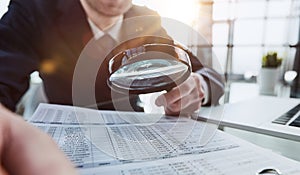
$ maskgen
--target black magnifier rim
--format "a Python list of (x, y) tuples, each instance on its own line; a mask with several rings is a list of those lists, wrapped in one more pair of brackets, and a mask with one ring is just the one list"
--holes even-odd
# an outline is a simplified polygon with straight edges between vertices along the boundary
[[(128, 55), (128, 51), (132, 49), (128, 49), (126, 50), (121, 52), (109, 60), (109, 71), (111, 76), (114, 72), (115, 72), (122, 67), (132, 63), (140, 61), (141, 60), (136, 59), (137, 54), (143, 54), (143, 53), (152, 51), (155, 52), (160, 52), (171, 55), (172, 56), (171, 60), (175, 60), (187, 65), (190, 70), (191, 68), (191, 64), (188, 53), (182, 49), (174, 45), (164, 44), (157, 43), (159, 44), (146, 44), (142, 46), (138, 47), (140, 48), (134, 50), (141, 50), (137, 53), (132, 55)], [(123, 64), (122, 61), (124, 57), (128, 57), (126, 58), (131, 62)], [(181, 53), (187, 56), (183, 57), (179, 55)], [(113, 63), (115, 67), (110, 67)], [(156, 58), (149, 58), (149, 60), (152, 59), (158, 59)], [(174, 51), (173, 53), (172, 55), (172, 51)]]
[[(165, 90), (169, 91), (174, 87), (183, 82), (189, 77), (192, 71), (191, 66), (189, 55), (182, 47), (175, 45), (168, 44), (162, 43), (153, 43), (149, 44), (145, 44), (138, 47), (130, 48), (120, 52), (109, 60), (109, 72), (110, 74), (107, 80), (108, 85), (111, 89), (121, 93), (138, 94), (150, 93)], [(135, 59), (138, 54), (142, 54), (150, 51), (161, 52), (170, 55), (170, 58), (166, 59), (174, 60), (178, 61), (186, 65), (188, 69), (182, 76), (175, 81), (171, 81), (171, 82), (161, 86), (141, 87), (140, 88), (134, 87), (135, 88), (120, 86), (116, 85), (110, 81), (110, 78), (113, 73), (123, 67), (141, 60)], [(125, 56), (130, 62), (122, 64), (122, 60)], [(133, 50), (137, 52), (134, 54), (128, 54)], [(150, 58), (148, 59), (158, 59), (156, 58)]]

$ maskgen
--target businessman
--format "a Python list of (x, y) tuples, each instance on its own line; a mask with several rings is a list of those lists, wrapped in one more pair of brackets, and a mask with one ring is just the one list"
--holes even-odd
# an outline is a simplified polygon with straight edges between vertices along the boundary
[[(8, 11), (2, 18), (0, 22), (0, 102), (10, 110), (14, 111), (18, 102), (29, 86), (29, 74), (38, 69), (43, 80), (46, 94), (50, 103), (63, 104), (72, 104), (72, 82), (77, 61), (86, 45), (91, 39), (100, 40), (104, 36), (108, 35), (117, 43), (125, 41), (123, 37), (126, 32), (132, 33), (136, 32), (134, 36), (147, 35), (152, 35), (170, 38), (166, 32), (161, 26), (159, 17), (152, 21), (145, 21), (141, 24), (127, 28), (125, 33), (122, 25), (118, 25), (131, 18), (151, 15), (158, 17), (157, 13), (145, 7), (134, 6), (130, 0), (53, 0), (49, 1), (37, 0), (11, 0)], [(156, 104), (165, 108), (165, 112), (170, 115), (177, 115), (183, 111), (190, 113), (198, 109), (203, 105), (217, 104), (220, 97), (223, 93), (223, 83), (222, 78), (217, 72), (201, 63), (201, 58), (197, 58), (192, 55), (191, 59), (193, 72), (187, 80), (167, 93), (160, 96), (156, 99)], [(105, 103), (113, 100), (111, 94), (111, 89), (107, 86), (106, 81), (109, 74), (107, 66), (102, 66), (109, 64), (104, 61), (97, 74), (97, 79), (95, 85), (95, 96), (97, 103), (102, 104), (98, 109), (115, 109), (112, 103)], [(130, 100), (133, 109), (137, 111), (143, 111), (138, 105), (138, 95), (131, 95)], [(91, 105), (82, 103), (81, 106)], [(152, 29), (150, 30), (140, 30), (142, 29)]]

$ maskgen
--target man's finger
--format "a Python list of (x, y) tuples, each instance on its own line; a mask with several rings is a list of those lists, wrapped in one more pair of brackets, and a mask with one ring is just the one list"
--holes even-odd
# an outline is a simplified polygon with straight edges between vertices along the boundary
[(180, 86), (175, 87), (170, 91), (164, 94), (163, 94), (157, 98), (156, 103), (159, 106), (168, 105), (172, 104), (176, 102), (185, 96), (186, 96), (194, 89), (188, 84), (189, 82), (187, 81), (182, 84), (178, 85)]
[[(199, 98), (199, 94), (195, 88), (189, 95), (185, 96), (181, 99), (173, 103), (166, 106), (167, 111), (174, 113), (178, 113), (185, 110), (185, 109), (189, 109), (198, 110), (196, 109), (200, 108), (203, 97), (201, 98)], [(192, 112), (194, 111), (190, 111), (190, 113)], [(189, 107), (190, 105), (191, 107), (191, 108)], [(187, 110), (186, 112), (188, 112)]]

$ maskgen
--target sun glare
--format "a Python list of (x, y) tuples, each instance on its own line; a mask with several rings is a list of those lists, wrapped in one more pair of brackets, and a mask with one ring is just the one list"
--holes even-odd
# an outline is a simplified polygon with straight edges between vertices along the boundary
[(186, 1), (180, 0), (133, 0), (133, 3), (139, 5), (143, 5), (148, 7), (158, 12), (162, 17), (166, 17), (170, 18), (175, 19), (189, 25), (192, 25), (197, 16), (197, 1), (195, 0), (184, 0)]

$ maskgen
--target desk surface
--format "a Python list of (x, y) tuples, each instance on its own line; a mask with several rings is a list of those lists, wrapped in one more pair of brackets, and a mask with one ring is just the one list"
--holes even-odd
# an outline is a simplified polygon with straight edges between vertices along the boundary
[(237, 129), (232, 128), (228, 127), (224, 127), (224, 131), (227, 133), (231, 134), (240, 138), (248, 141), (259, 146), (273, 151), (284, 156), (300, 162), (300, 142), (281, 138), (276, 137), (263, 134)]
[[(278, 153), (295, 160), (300, 161), (300, 142), (287, 139), (280, 138), (264, 134), (261, 134), (254, 132), (228, 127), (224, 127), (224, 131), (246, 140), (260, 146), (271, 150)], [(229, 91), (229, 103), (233, 103), (243, 101), (252, 98), (260, 96), (258, 84), (254, 83), (231, 83)], [(286, 86), (281, 86), (276, 97), (281, 98), (289, 98), (290, 92), (290, 87)]]

